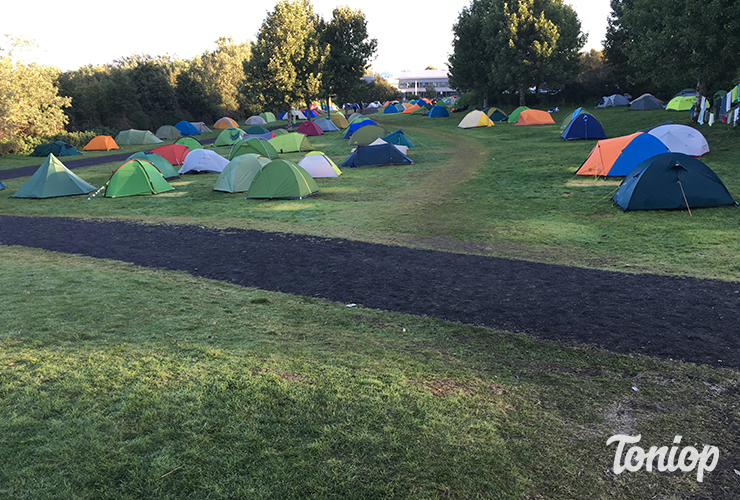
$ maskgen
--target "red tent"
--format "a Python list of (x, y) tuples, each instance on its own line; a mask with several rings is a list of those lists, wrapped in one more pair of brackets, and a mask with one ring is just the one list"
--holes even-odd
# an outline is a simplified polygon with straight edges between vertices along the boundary
[(173, 165), (182, 165), (186, 157), (190, 151), (188, 147), (180, 144), (172, 144), (168, 145), (165, 145), (152, 149), (151, 152), (158, 154), (168, 160)]
[(309, 136), (314, 136), (323, 135), (324, 131), (315, 122), (311, 121), (305, 121), (301, 123), (297, 129), (297, 132)]

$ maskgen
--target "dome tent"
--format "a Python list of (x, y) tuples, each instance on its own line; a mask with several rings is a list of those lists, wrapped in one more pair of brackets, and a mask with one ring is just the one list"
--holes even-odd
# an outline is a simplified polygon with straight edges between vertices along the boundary
[(280, 159), (271, 161), (260, 170), (254, 178), (249, 188), (247, 199), (265, 198), (270, 199), (302, 199), (315, 194), (319, 192), (319, 188), (311, 176), (301, 167), (290, 161)]
[(177, 128), (171, 125), (164, 125), (159, 127), (155, 133), (158, 138), (164, 140), (179, 139), (182, 135)]
[(111, 175), (105, 186), (104, 196), (110, 198), (141, 195), (159, 194), (160, 193), (175, 190), (164, 178), (159, 170), (150, 162), (139, 158), (135, 158), (126, 161), (120, 165)]
[(245, 136), (245, 131), (240, 128), (234, 127), (228, 127), (230, 128), (223, 129), (220, 133), (213, 145), (214, 147), (223, 146), (230, 146), (234, 145), (237, 141)]
[(82, 154), (71, 144), (60, 141), (56, 141), (54, 142), (42, 144), (36, 147), (30, 156), (37, 157), (45, 157), (52, 153), (57, 157), (80, 155)]
[(201, 132), (191, 123), (186, 121), (181, 121), (174, 125), (182, 135), (200, 135)]
[(314, 148), (304, 134), (294, 132), (274, 137), (268, 141), (277, 152), (282, 154), (295, 152), (314, 151)]
[(484, 127), (490, 127), (494, 125), (493, 121), (482, 111), (478, 110), (474, 110), (465, 115), (458, 125), (458, 128), (467, 129), (471, 128)]
[(620, 185), (612, 200), (625, 211), (658, 209), (673, 210), (736, 205), (728, 190), (716, 174), (700, 160), (682, 153), (671, 152), (654, 156), (642, 162), (631, 171)]
[(683, 153), (692, 156), (699, 157), (709, 153), (709, 146), (707, 141), (701, 132), (687, 125), (675, 124), (665, 124), (650, 129), (648, 133), (658, 138), (667, 146), (670, 151)]
[(11, 197), (18, 198), (34, 198), (38, 199), (86, 194), (94, 191), (95, 187), (84, 181), (70, 170), (58, 159), (51, 152), (36, 171)]
[(607, 138), (602, 126), (597, 119), (590, 114), (584, 112), (574, 117), (561, 133), (561, 137), (567, 141), (583, 139), (594, 139), (598, 140)]
[(270, 142), (266, 140), (257, 138), (243, 138), (236, 142), (232, 147), (227, 158), (231, 160), (241, 155), (248, 154), (256, 154), (271, 159), (278, 159), (279, 155)]
[(90, 151), (103, 151), (115, 149), (121, 149), (119, 147), (111, 136), (103, 135), (98, 135), (88, 142), (83, 148), (83, 150)]
[(178, 171), (179, 174), (194, 173), (221, 173), (229, 161), (214, 151), (205, 149), (197, 149), (189, 153), (185, 159), (184, 163)]
[(115, 139), (116, 143), (120, 145), (141, 145), (162, 143), (163, 141), (150, 131), (146, 130), (129, 129), (119, 132)]
[(190, 151), (190, 150), (187, 146), (179, 144), (168, 144), (166, 145), (160, 146), (151, 150), (152, 153), (155, 153), (163, 157), (173, 165), (182, 165)]
[(268, 159), (255, 154), (244, 154), (235, 158), (228, 163), (219, 176), (213, 189), (214, 191), (218, 191), (234, 193), (248, 191), (253, 179), (262, 168), (272, 160)]
[(178, 178), (179, 174), (172, 164), (159, 154), (148, 151), (141, 151), (131, 155), (126, 159), (128, 160), (137, 158), (146, 160), (153, 164), (160, 172), (166, 180)]
[(320, 178), (337, 177), (343, 173), (341, 171), (332, 160), (323, 153), (319, 151), (313, 151), (304, 156), (298, 163), (298, 165), (305, 169), (313, 178)]
[(196, 139), (187, 135), (186, 137), (182, 137), (173, 143), (181, 145), (187, 147), (191, 151), (195, 149), (202, 149), (203, 147), (201, 143)]
[(627, 175), (636, 166), (643, 161), (659, 154), (669, 152), (668, 148), (658, 139), (644, 132), (639, 132), (634, 134), (599, 141), (576, 173), (578, 175), (588, 175), (610, 177)]
[(395, 145), (388, 143), (374, 145), (358, 146), (352, 154), (342, 163), (342, 167), (378, 166), (385, 165), (399, 165), (403, 164), (408, 165), (415, 163), (411, 159), (402, 153)]
[(325, 133), (319, 125), (312, 121), (307, 120), (299, 125), (296, 131), (305, 135), (310, 136), (317, 136), (322, 135)]
[(229, 117), (221, 117), (214, 125), (214, 129), (225, 129), (231, 127), (238, 128), (238, 123), (233, 119)]

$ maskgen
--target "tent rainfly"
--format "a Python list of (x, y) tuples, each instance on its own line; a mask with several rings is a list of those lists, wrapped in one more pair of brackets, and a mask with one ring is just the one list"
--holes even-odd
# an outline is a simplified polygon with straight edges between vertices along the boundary
[(16, 198), (34, 198), (38, 199), (86, 194), (94, 191), (95, 187), (83, 180), (66, 167), (60, 160), (50, 153), (36, 171), (12, 196)]
[(320, 192), (315, 180), (303, 168), (290, 161), (280, 159), (272, 161), (263, 167), (255, 176), (249, 188), (247, 199), (257, 199), (261, 198), (272, 199), (302, 199)]
[(135, 158), (126, 161), (119, 166), (111, 175), (105, 187), (104, 196), (111, 198), (140, 195), (150, 195), (175, 190), (164, 178), (157, 168), (150, 162), (139, 158)]
[(184, 163), (178, 171), (179, 174), (194, 173), (221, 173), (229, 161), (214, 151), (205, 149), (197, 149), (189, 153), (185, 159)]

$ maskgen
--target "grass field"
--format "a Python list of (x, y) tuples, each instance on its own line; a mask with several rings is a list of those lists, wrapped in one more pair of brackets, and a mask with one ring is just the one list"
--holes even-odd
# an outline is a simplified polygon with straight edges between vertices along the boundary
[[(516, 334), (239, 287), (172, 272), (16, 247), (0, 247), (0, 498), (482, 498), (529, 499), (740, 498), (740, 416), (737, 371), (565, 346)], [(558, 126), (524, 127), (505, 125), (464, 131), (455, 127), (463, 116), (435, 119), (420, 116), (372, 115), (391, 132), (400, 127), (417, 147), (409, 151), (414, 166), (347, 169), (338, 179), (317, 179), (321, 194), (301, 201), (259, 201), (212, 191), (216, 174), (186, 176), (172, 183), (177, 190), (163, 195), (114, 199), (79, 197), (39, 200), (8, 198), (26, 179), (9, 179), (0, 199), (0, 215), (106, 217), (291, 232), (613, 270), (692, 276), (736, 281), (740, 279), (738, 208), (697, 209), (692, 212), (623, 212), (609, 200), (619, 182), (574, 176), (595, 141), (563, 142)], [(716, 445), (721, 452), (719, 466), (698, 483), (695, 472), (613, 474), (614, 447), (605, 443), (615, 433), (643, 435), (642, 447), (669, 446), (680, 433), (685, 445)], [(721, 125), (703, 129), (712, 150), (705, 160), (739, 200), (738, 143), (733, 130)], [(610, 138), (668, 120), (688, 124), (687, 115), (663, 111), (635, 112), (618, 109), (594, 110)], [(337, 132), (310, 141), (340, 164), (350, 151)], [(117, 162), (74, 170), (86, 181), (101, 187)], [(0, 170), (33, 164), (33, 158), (0, 157)], [(569, 109), (554, 115), (558, 124)]]

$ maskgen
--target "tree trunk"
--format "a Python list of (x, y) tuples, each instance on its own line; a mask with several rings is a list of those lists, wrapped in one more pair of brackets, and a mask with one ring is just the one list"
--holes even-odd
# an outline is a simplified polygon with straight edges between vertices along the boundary
[(521, 106), (525, 106), (525, 101), (526, 103), (525, 96), (525, 90), (524, 85), (520, 84), (519, 93), (519, 105)]
[(287, 108), (287, 117), (288, 123), (287, 128), (288, 132), (292, 132), (293, 128), (293, 118), (292, 107), (289, 105)]
[(696, 89), (696, 98), (694, 106), (695, 112), (691, 114), (692, 123), (695, 124), (699, 121), (699, 114), (701, 111), (701, 102), (706, 93), (706, 86), (703, 78), (699, 77), (697, 82)]

